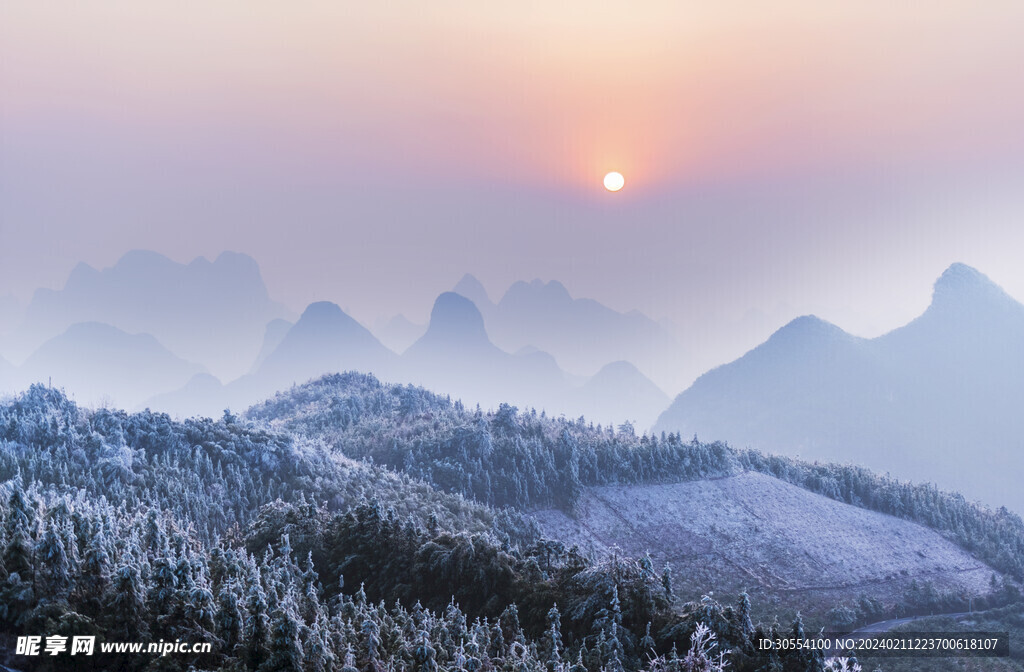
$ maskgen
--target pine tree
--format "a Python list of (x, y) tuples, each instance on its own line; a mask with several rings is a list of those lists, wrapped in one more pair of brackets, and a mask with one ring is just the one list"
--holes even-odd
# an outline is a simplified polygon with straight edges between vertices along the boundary
[(344, 664), (340, 672), (360, 672), (356, 666), (356, 660), (350, 644), (348, 645), (344, 659)]
[(88, 542), (82, 568), (82, 588), (85, 598), (91, 605), (90, 612), (94, 614), (99, 613), (111, 583), (111, 574), (110, 559), (106, 549), (106, 539), (101, 528), (99, 531), (92, 535)]
[(25, 526), (15, 525), (8, 533), (8, 541), (3, 553), (2, 560), (5, 569), (8, 576), (18, 574), (22, 580), (31, 581), (34, 572), (33, 565), (33, 555), (31, 547), (31, 539)]
[(666, 564), (663, 570), (661, 580), (666, 599), (671, 603), (673, 599), (673, 587), (671, 565)]
[(561, 633), (561, 619), (557, 604), (554, 604), (548, 613), (548, 638), (547, 647), (548, 651), (547, 658), (548, 671), (553, 672), (560, 667), (562, 660), (562, 651), (563, 647)]
[(242, 617), (238, 602), (237, 585), (233, 579), (228, 582), (222, 583), (219, 591), (217, 612), (214, 618), (215, 633), (220, 639), (226, 652), (232, 654), (239, 643), (243, 624)]
[[(326, 611), (318, 610), (311, 625), (308, 629), (308, 634), (304, 646), (304, 655), (303, 668), (304, 672), (326, 672), (333, 669), (336, 659), (331, 647), (330, 636)], [(370, 668), (374, 670), (379, 668)]]
[(173, 561), (167, 557), (160, 557), (153, 561), (150, 578), (151, 583), (148, 596), (148, 606), (154, 617), (168, 616), (172, 613), (177, 585), (177, 578)]
[(299, 638), (298, 617), (294, 610), (294, 605), (287, 601), (281, 604), (274, 615), (270, 633), (269, 654), (267, 658), (259, 667), (259, 672), (298, 672), (302, 670), (303, 653)]
[(414, 650), (414, 656), (417, 672), (435, 672), (438, 668), (436, 660), (436, 651), (430, 642), (429, 634), (424, 630), (420, 632), (419, 641)]
[(749, 641), (753, 635), (754, 629), (751, 617), (751, 604), (749, 596), (744, 590), (740, 595), (740, 599), (738, 607), (738, 615), (740, 636), (743, 641)]
[(268, 609), (265, 595), (260, 586), (258, 578), (252, 577), (249, 583), (246, 605), (248, 614), (245, 627), (244, 644), (246, 652), (245, 658), (249, 669), (253, 671), (259, 669), (266, 657), (269, 634), (268, 630), (267, 615)]
[(361, 630), (365, 648), (365, 666), (372, 670), (379, 669), (381, 649), (382, 643), (380, 637), (380, 632), (378, 624), (371, 618), (366, 618), (363, 621)]
[(515, 603), (512, 603), (503, 611), (499, 618), (501, 629), (503, 636), (503, 641), (508, 643), (517, 642), (523, 643), (525, 640), (519, 619), (518, 609)]
[(44, 530), (36, 551), (42, 570), (44, 593), (54, 599), (66, 600), (72, 584), (71, 564), (66, 551), (64, 542), (54, 523), (44, 523)]
[(622, 621), (621, 604), (619, 598), (617, 586), (613, 586), (613, 592), (610, 604), (610, 611), (607, 628), (608, 632), (604, 650), (604, 656), (607, 669), (611, 672), (623, 672), (624, 648), (621, 640), (622, 632)]
[(128, 564), (118, 569), (115, 575), (109, 614), (112, 639), (118, 639), (122, 641), (140, 640), (148, 638), (146, 598), (138, 568), (133, 564)]
[(646, 656), (654, 657), (656, 654), (656, 643), (654, 639), (651, 635), (651, 622), (648, 622), (646, 626), (644, 637), (641, 639), (639, 648), (641, 657)]

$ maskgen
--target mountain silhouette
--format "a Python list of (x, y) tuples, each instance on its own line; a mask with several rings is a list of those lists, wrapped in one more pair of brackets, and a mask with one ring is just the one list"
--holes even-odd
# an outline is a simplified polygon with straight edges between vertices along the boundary
[(15, 389), (15, 383), (13, 378), (15, 370), (15, 366), (0, 356), (0, 394), (13, 392)]
[(491, 407), (507, 401), (532, 404), (541, 407), (559, 403), (567, 388), (565, 377), (551, 356), (535, 351), (514, 356), (495, 346), (489, 339), (481, 313), (472, 301), (454, 292), (444, 292), (435, 301), (426, 333), (403, 353), (403, 372), (411, 381), (432, 389)]
[(137, 250), (126, 253), (113, 267), (99, 270), (83, 263), (75, 267), (61, 290), (38, 289), (26, 310), (24, 321), (6, 340), (7, 351), (23, 358), (43, 342), (63, 332), (72, 324), (84, 322), (106, 323), (128, 333), (149, 333), (180, 358), (201, 363), (221, 376), (234, 377), (248, 370), (259, 351), (265, 326), (271, 319), (288, 316), (286, 309), (270, 300), (256, 261), (242, 253), (224, 252), (211, 262), (201, 256), (187, 264), (180, 264), (156, 252)]
[(593, 422), (617, 424), (627, 420), (633, 423), (637, 431), (644, 431), (652, 427), (659, 414), (670, 402), (670, 397), (629, 362), (621, 361), (608, 364), (570, 395), (570, 405)]
[(400, 353), (404, 351), (427, 331), (425, 325), (413, 323), (403, 315), (396, 315), (389, 319), (378, 322), (373, 334), (387, 347), (393, 351)]
[(655, 428), (815, 459), (855, 462), (903, 478), (932, 481), (993, 505), (1006, 505), (1024, 512), (1024, 493), (1016, 480), (1024, 467), (1024, 417), (1019, 405), (1024, 396), (1024, 307), (977, 270), (955, 263), (935, 282), (932, 301), (923, 314), (905, 326), (873, 339), (859, 339), (816, 317), (797, 318), (740, 359), (706, 373), (678, 397), (659, 419)]
[(618, 361), (628, 361), (661, 386), (677, 390), (683, 363), (680, 356), (680, 345), (665, 327), (636, 311), (622, 314), (591, 299), (573, 298), (565, 286), (556, 281), (514, 282), (496, 304), (492, 303), (483, 287), (475, 277), (466, 274), (454, 289), (471, 300), (479, 309), (495, 344), (507, 351), (514, 352), (526, 346), (533, 346), (554, 356), (565, 371), (576, 376), (592, 376), (607, 364)]
[(254, 372), (259, 369), (268, 356), (278, 347), (294, 324), (281, 318), (277, 318), (267, 323), (264, 332), (263, 343), (254, 363), (251, 368), (250, 372)]
[(328, 373), (351, 370), (387, 377), (391, 374), (398, 357), (381, 344), (368, 330), (347, 314), (336, 304), (324, 301), (310, 304), (298, 320), (284, 335), (279, 344), (266, 358), (256, 371), (256, 376), (264, 386), (269, 385), (275, 390)]
[(63, 388), (78, 401), (87, 405), (110, 404), (125, 408), (133, 408), (157, 393), (180, 387), (196, 374), (203, 372), (203, 367), (178, 358), (149, 334), (130, 334), (107, 324), (91, 322), (72, 325), (65, 332), (42, 345), (14, 374), (20, 388), (24, 388), (33, 383), (44, 383)]
[(486, 319), (493, 311), (495, 306), (483, 286), (476, 277), (470, 274), (466, 274), (455, 286), (452, 291), (467, 298), (474, 303)]
[(461, 349), (466, 348), (473, 352), (500, 353), (499, 349), (490, 342), (481, 312), (471, 300), (453, 292), (444, 292), (437, 298), (433, 307), (427, 331), (409, 350), (409, 354), (415, 356), (420, 352), (441, 349)]
[(334, 303), (324, 301), (310, 304), (294, 325), (281, 321), (267, 325), (266, 348), (270, 350), (254, 366), (253, 371), (226, 384), (211, 376), (196, 376), (185, 385), (163, 390), (148, 401), (153, 407), (182, 416), (197, 414), (215, 416), (225, 408), (239, 410), (289, 388), (325, 374), (352, 371), (370, 373), (388, 379), (394, 375), (398, 357), (384, 346), (365, 328)]

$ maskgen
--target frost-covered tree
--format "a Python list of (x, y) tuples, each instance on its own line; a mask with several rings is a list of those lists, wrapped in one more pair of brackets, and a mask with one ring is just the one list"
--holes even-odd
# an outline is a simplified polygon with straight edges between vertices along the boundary
[(141, 640), (148, 636), (148, 618), (145, 591), (139, 571), (134, 564), (128, 564), (116, 569), (109, 611), (111, 635), (121, 641)]

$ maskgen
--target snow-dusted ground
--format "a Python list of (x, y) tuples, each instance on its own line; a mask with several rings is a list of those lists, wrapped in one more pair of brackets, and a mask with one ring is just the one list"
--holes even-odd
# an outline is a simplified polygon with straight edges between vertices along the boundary
[(575, 520), (558, 510), (544, 510), (536, 514), (546, 535), (600, 554), (616, 544), (629, 556), (649, 552), (658, 567), (670, 561), (680, 592), (713, 592), (734, 595), (741, 589), (789, 605), (831, 605), (854, 600), (863, 594), (889, 603), (902, 596), (915, 578), (919, 584), (929, 580), (937, 590), (964, 590), (975, 595), (987, 593), (993, 570), (932, 530), (904, 520), (843, 504), (762, 474), (747, 472), (732, 477), (661, 485), (588, 488), (582, 496)]

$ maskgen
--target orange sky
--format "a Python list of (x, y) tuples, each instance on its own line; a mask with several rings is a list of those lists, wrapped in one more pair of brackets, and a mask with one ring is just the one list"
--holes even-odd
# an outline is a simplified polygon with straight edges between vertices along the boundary
[(238, 121), (244, 129), (286, 137), (289, 154), (367, 163), (367, 170), (488, 174), (496, 178), (571, 185), (592, 184), (595, 176), (614, 168), (631, 175), (631, 185), (665, 189), (677, 180), (804, 169), (846, 162), (952, 159), (1002, 145), (1024, 112), (1019, 64), (1024, 61), (1024, 41), (1017, 39), (1024, 17), (1022, 3), (930, 3), (926, 11), (917, 6), (806, 2), (775, 3), (509, 3), (301, 3), (251, 2), (175, 3), (104, 2), (52, 8), (42, 2), (5, 4), (4, 115), (16, 126), (38, 116), (72, 114), (82, 119), (99, 118), (174, 136)]
[[(0, 291), (26, 302), (37, 286), (59, 286), (78, 260), (103, 267), (133, 248), (155, 249), (181, 261), (230, 249), (250, 253), (260, 262), (272, 292), (298, 310), (313, 299), (334, 299), (365, 321), (400, 311), (420, 320), (436, 295), (472, 271), (495, 293), (522, 278), (561, 279), (574, 294), (683, 321), (698, 315), (820, 311), (859, 334), (905, 322), (924, 305), (931, 281), (953, 260), (974, 264), (1017, 296), (1024, 296), (1021, 176), (1024, 172), (1024, 4), (1018, 0), (911, 3), (739, 2), (331, 2), (123, 0), (64, 4), (10, 0), (0, 6)], [(610, 169), (624, 173), (628, 186), (615, 196), (602, 191), (600, 177)]]

